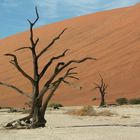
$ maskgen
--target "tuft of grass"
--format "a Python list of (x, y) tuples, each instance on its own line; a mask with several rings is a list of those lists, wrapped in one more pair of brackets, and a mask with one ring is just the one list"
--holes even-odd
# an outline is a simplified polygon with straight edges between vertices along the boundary
[(85, 106), (80, 109), (72, 110), (68, 111), (67, 114), (71, 115), (84, 116), (95, 116), (96, 114), (96, 113), (95, 109), (91, 106), (87, 105), (89, 106)]
[(128, 104), (128, 99), (124, 97), (116, 99), (116, 103), (120, 105), (123, 105)]
[(121, 98), (116, 99), (116, 103), (119, 105), (132, 104), (133, 105), (140, 104), (140, 98), (133, 98), (128, 100), (127, 98), (123, 97)]
[(54, 109), (60, 109), (58, 108), (63, 107), (63, 105), (59, 103), (51, 103), (47, 106), (50, 107)]
[(131, 99), (127, 102), (130, 104), (140, 104), (140, 98), (133, 98), (135, 99)]
[(66, 113), (66, 114), (80, 116), (111, 116), (116, 115), (108, 110), (96, 111), (93, 107), (88, 105), (89, 106), (85, 106), (80, 109), (75, 110), (71, 110), (67, 112)]

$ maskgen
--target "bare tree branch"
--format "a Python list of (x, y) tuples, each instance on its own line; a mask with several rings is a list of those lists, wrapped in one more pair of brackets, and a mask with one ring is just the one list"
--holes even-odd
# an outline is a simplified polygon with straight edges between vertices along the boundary
[[(81, 63), (87, 60), (96, 60), (96, 58), (88, 57), (85, 58), (80, 60), (71, 60), (62, 66), (59, 70), (60, 71), (67, 67), (68, 66), (73, 63)], [(60, 63), (62, 63), (61, 61)]]
[(76, 72), (73, 72), (69, 73), (69, 75), (75, 75), (79, 73)]
[(51, 90), (49, 94), (46, 98), (43, 104), (42, 108), (42, 112), (45, 113), (45, 111), (50, 100), (59, 86), (63, 81), (64, 83), (70, 85), (70, 83), (69, 82), (65, 80), (68, 76), (69, 78), (69, 73), (74, 69), (77, 67), (72, 67), (74, 68), (69, 68), (66, 72), (63, 77), (58, 78), (58, 80), (56, 80), (56, 81), (52, 83)]
[(105, 106), (105, 96), (107, 92), (106, 91), (106, 90), (108, 86), (104, 81), (103, 77), (99, 74), (100, 78), (100, 84), (94, 83), (95, 86), (94, 89), (98, 89), (100, 93), (101, 97), (101, 101), (99, 106), (101, 106), (99, 107)]
[[(70, 61), (66, 63), (62, 62), (58, 63), (53, 74), (50, 78), (45, 84), (43, 87), (44, 88), (40, 91), (40, 95), (37, 97), (40, 98), (44, 96), (44, 95), (47, 91), (50, 85), (57, 75), (63, 70), (71, 64), (74, 63), (81, 63), (87, 60), (96, 60), (96, 58), (88, 57), (85, 58), (80, 60), (70, 60)], [(77, 67), (75, 67), (73, 68), (68, 69), (68, 70), (65, 76), (67, 77), (67, 74), (72, 70), (75, 68)]]
[(15, 90), (22, 95), (23, 95), (29, 98), (32, 98), (29, 94), (24, 92), (18, 88), (16, 86), (12, 85), (6, 83), (0, 82), (0, 85), (5, 86), (11, 88)]
[(70, 82), (67, 81), (63, 79), (62, 82), (63, 82), (68, 85), (70, 85)]
[(100, 88), (100, 85), (96, 83), (93, 83), (93, 85), (95, 85), (94, 89), (96, 89)]
[(27, 21), (29, 22), (30, 26), (30, 39), (32, 47), (33, 48), (35, 48), (38, 42), (39, 42), (39, 38), (38, 37), (36, 41), (34, 41), (33, 35), (34, 37), (33, 32), (33, 28), (36, 23), (39, 19), (39, 15), (38, 12), (37, 7), (35, 7), (36, 17), (35, 21), (33, 22), (31, 22), (28, 18)]
[(38, 44), (39, 40), (39, 38), (37, 38), (34, 44), (35, 44), (35, 46)]
[(23, 47), (19, 48), (13, 51), (15, 52), (26, 49), (32, 50), (32, 48), (30, 47)]
[(72, 75), (72, 72), (70, 72), (78, 67), (72, 67), (68, 69), (64, 76), (65, 78), (70, 75)]
[(55, 57), (52, 57), (49, 61), (45, 66), (39, 75), (40, 80), (41, 79), (49, 67), (53, 62), (54, 60), (58, 60), (59, 58), (64, 57), (66, 53), (68, 50), (69, 49), (66, 50), (61, 54)]
[[(78, 80), (80, 79), (77, 77), (76, 76), (77, 72), (73, 72), (73, 70), (77, 67), (69, 68), (71, 64), (76, 63), (81, 63), (87, 60), (96, 60), (95, 58), (87, 57), (83, 59), (77, 60), (71, 60), (67, 62), (58, 62), (49, 78), (46, 80), (44, 85), (42, 89), (40, 91), (40, 85), (41, 79), (54, 61), (65, 56), (65, 55), (68, 50), (66, 50), (62, 53), (49, 59), (47, 63), (44, 66), (40, 73), (39, 72), (39, 58), (50, 48), (59, 40), (64, 33), (67, 29), (68, 28), (66, 28), (60, 32), (57, 36), (53, 38), (51, 42), (47, 45), (38, 53), (37, 54), (36, 47), (37, 47), (39, 42), (39, 38), (35, 37), (34, 34), (34, 27), (39, 18), (37, 7), (35, 8), (36, 16), (36, 17), (34, 21), (27, 19), (30, 25), (29, 35), (29, 39), (30, 43), (29, 47), (21, 47), (14, 51), (18, 51), (26, 49), (30, 49), (31, 51), (32, 58), (33, 72), (33, 77), (27, 74), (20, 66), (18, 62), (17, 56), (13, 54), (4, 54), (7, 56), (11, 56), (12, 58), (10, 61), (11, 64), (15, 66), (18, 71), (25, 77), (32, 82), (32, 90), (31, 105), (31, 111), (29, 116), (25, 118), (21, 119), (16, 122), (19, 123), (15, 126), (16, 121), (7, 124), (7, 127), (12, 128), (18, 128), (19, 125), (21, 129), (21, 127), (24, 128), (30, 128), (45, 127), (46, 121), (44, 114), (45, 115), (46, 108), (48, 103), (61, 83), (65, 83), (71, 85), (73, 85), (68, 81), (70, 78)], [(27, 94), (18, 88), (12, 85), (7, 84), (0, 82), (0, 85), (3, 85), (11, 88), (17, 91), (21, 94), (27, 96), (29, 96)], [(49, 96), (44, 96), (47, 91), (51, 92), (47, 95)], [(61, 73), (64, 69), (64, 75), (61, 74)], [(62, 76), (58, 77), (60, 73), (60, 75)]]
[(13, 57), (13, 60), (10, 61), (11, 65), (12, 63), (20, 73), (29, 80), (30, 80), (32, 84), (34, 81), (32, 78), (33, 77), (31, 77), (22, 69), (18, 63), (17, 57), (13, 54), (6, 54), (4, 55)]
[(39, 19), (39, 15), (38, 12), (37, 7), (35, 7), (36, 17), (35, 21), (33, 22), (31, 22), (28, 18), (27, 21), (33, 26), (34, 26), (38, 20)]
[(59, 40), (62, 35), (67, 29), (66, 27), (61, 33), (50, 42), (50, 44), (49, 44), (39, 53), (37, 57), (38, 57), (38, 58), (46, 52), (57, 40)]
[(44, 115), (45, 113), (45, 111), (50, 100), (59, 86), (61, 84), (62, 80), (60, 77), (55, 83), (51, 90), (49, 94), (46, 98), (42, 106), (41, 111)]
[(70, 78), (74, 79), (79, 80), (79, 78), (74, 76), (67, 76)]

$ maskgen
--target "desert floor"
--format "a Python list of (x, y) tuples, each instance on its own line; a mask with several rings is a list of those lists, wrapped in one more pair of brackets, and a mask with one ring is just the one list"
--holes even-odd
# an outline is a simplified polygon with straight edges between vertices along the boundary
[[(5, 130), (3, 127), (4, 124), (15, 119), (25, 116), (27, 114), (17, 113), (9, 113), (8, 114), (6, 110), (0, 110), (0, 140), (47, 140), (100, 140), (133, 140), (131, 139), (139, 140), (140, 138), (140, 107), (139, 105), (135, 106), (131, 106), (127, 105), (129, 106), (121, 106), (105, 108), (105, 109), (110, 111), (116, 114), (110, 117), (104, 116), (74, 116), (66, 114), (64, 113), (68, 110), (75, 108), (80, 108), (78, 107), (66, 107), (62, 108), (59, 110), (48, 110), (46, 114), (46, 117), (48, 121), (47, 125), (45, 128), (41, 128), (32, 130)], [(104, 110), (104, 109), (100, 109), (95, 107), (97, 111), (98, 110)]]

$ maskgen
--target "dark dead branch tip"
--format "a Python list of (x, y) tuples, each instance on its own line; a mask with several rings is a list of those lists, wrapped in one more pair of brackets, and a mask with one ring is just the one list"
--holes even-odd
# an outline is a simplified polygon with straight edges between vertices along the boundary
[(101, 74), (99, 73), (98, 73), (102, 83), (103, 83), (103, 78)]
[(8, 53), (3, 55), (8, 56), (16, 57), (15, 56), (14, 54), (13, 54)]
[(55, 41), (57, 41), (55, 40), (60, 39), (61, 35), (68, 29), (66, 28), (64, 29), (63, 29), (61, 33), (56, 37), (52, 40)]
[(67, 52), (71, 49), (66, 49), (63, 53), (64, 56), (66, 53)]
[(37, 6), (35, 6), (35, 10), (37, 18), (38, 20), (39, 16)]
[(66, 78), (68, 76), (72, 75), (72, 73), (69, 73), (74, 69), (78, 67), (71, 67), (73, 68), (69, 68), (65, 74), (64, 78), (65, 77)]
[(61, 32), (60, 37), (65, 31), (69, 28), (63, 28), (65, 29)]
[(84, 58), (80, 60), (71, 60), (65, 65), (70, 65), (72, 63), (80, 63), (84, 62), (88, 60), (96, 60), (96, 58), (89, 57), (85, 57), (87, 58)]
[(98, 86), (100, 85), (96, 83), (95, 83), (92, 84)]
[(35, 42), (36, 45), (39, 41), (39, 38), (37, 38)]
[(17, 59), (16, 55), (8, 53), (3, 55), (8, 56), (14, 57), (13, 58), (13, 60), (11, 61), (16, 62), (17, 60)]
[(63, 79), (62, 82), (64, 82), (66, 84), (70, 85), (70, 82), (67, 81)]
[(30, 80), (32, 84), (34, 81), (32, 78), (33, 77), (31, 77), (22, 69), (18, 63), (18, 61), (16, 55), (8, 53), (4, 55), (8, 56), (12, 56), (13, 58), (12, 62), (9, 63), (12, 63), (21, 74), (29, 80)]
[(22, 50), (27, 49), (31, 50), (31, 47), (23, 47), (19, 48), (13, 51), (16, 52)]
[(73, 67), (71, 68), (68, 69), (69, 72), (77, 68), (78, 67)]
[[(61, 33), (52, 40), (51, 45), (53, 43), (57, 40), (60, 39), (60, 38), (62, 35), (67, 29), (66, 27), (65, 29), (63, 29)], [(48, 45), (49, 47), (50, 45), (51, 44)]]
[(66, 49), (62, 54), (54, 57), (51, 57), (53, 58), (49, 60), (52, 61), (56, 59), (58, 59), (65, 56), (66, 54), (69, 50), (70, 49)]
[[(78, 67), (73, 67), (68, 69), (66, 74), (68, 75), (69, 74), (73, 74), (70, 72)], [(77, 74), (79, 73), (74, 73)]]
[(95, 58), (91, 57), (87, 57), (82, 60), (98, 60)]
[(27, 20), (31, 26), (33, 24), (28, 18)]
[(37, 16), (35, 20), (33, 21), (35, 22), (31, 22), (28, 18), (27, 20), (29, 23), (31, 27), (32, 28), (38, 20), (39, 18), (39, 16), (38, 11), (36, 6), (35, 8), (36, 16)]
[(59, 35), (54, 38), (53, 39), (42, 51), (38, 54), (37, 58), (41, 57), (54, 43), (58, 40), (65, 31), (66, 30), (68, 29), (66, 27)]
[(69, 75), (77, 75), (79, 73), (75, 72), (70, 72)]
[(78, 77), (72, 76), (68, 76), (68, 77), (73, 79), (80, 80)]

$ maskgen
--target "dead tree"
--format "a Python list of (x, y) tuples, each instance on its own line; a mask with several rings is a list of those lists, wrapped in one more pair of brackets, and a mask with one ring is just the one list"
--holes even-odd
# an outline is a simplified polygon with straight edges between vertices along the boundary
[[(74, 63), (81, 63), (87, 60), (96, 60), (95, 58), (89, 57), (84, 58), (80, 60), (71, 60), (67, 62), (59, 61), (59, 59), (64, 57), (68, 51), (68, 49), (65, 50), (60, 54), (51, 58), (50, 57), (48, 61), (43, 68), (40, 73), (39, 70), (39, 60), (45, 53), (47, 51), (51, 48), (56, 41), (58, 41), (67, 29), (68, 28), (63, 29), (60, 34), (52, 39), (52, 41), (47, 45), (38, 53), (37, 54), (36, 47), (38, 46), (39, 38), (35, 39), (34, 35), (33, 28), (38, 20), (39, 18), (37, 7), (35, 8), (36, 14), (36, 18), (33, 22), (29, 20), (28, 20), (30, 27), (30, 43), (31, 43), (29, 47), (23, 47), (19, 48), (15, 51), (29, 50), (30, 51), (32, 55), (33, 73), (33, 77), (32, 77), (23, 70), (19, 63), (17, 56), (14, 54), (9, 53), (4, 55), (12, 57), (10, 61), (11, 64), (15, 66), (15, 67), (26, 79), (30, 81), (32, 88), (32, 94), (29, 94), (12, 85), (1, 82), (0, 81), (0, 85), (3, 85), (11, 88), (15, 90), (19, 93), (28, 97), (31, 98), (32, 102), (31, 111), (28, 116), (11, 122), (6, 125), (6, 127), (15, 128), (32, 128), (45, 127), (46, 121), (45, 116), (45, 112), (48, 104), (55, 92), (59, 87), (61, 83), (69, 84), (68, 79), (69, 78), (75, 79), (78, 80), (78, 79), (75, 75), (78, 73), (72, 70), (76, 69), (76, 67), (69, 67)], [(38, 88), (40, 87), (40, 82), (44, 76), (47, 71), (56, 61), (58, 61), (56, 65), (55, 66), (54, 70), (52, 70), (52, 75), (47, 79), (42, 88), (43, 89)], [(60, 73), (64, 75), (62, 76), (58, 76), (61, 74)]]
[(99, 107), (105, 107), (106, 105), (105, 98), (106, 92), (107, 94), (106, 90), (108, 86), (104, 81), (103, 77), (99, 74), (100, 78), (100, 84), (94, 83), (95, 87), (94, 89), (98, 89), (101, 96), (101, 101)]

